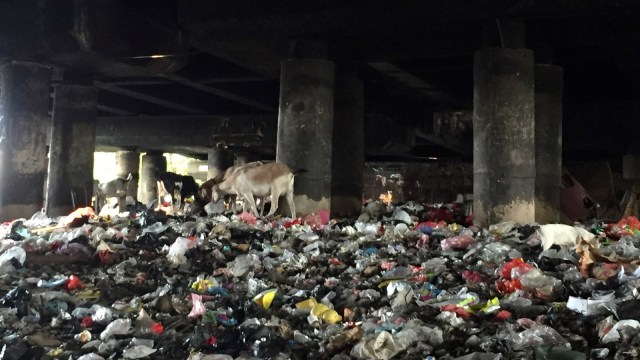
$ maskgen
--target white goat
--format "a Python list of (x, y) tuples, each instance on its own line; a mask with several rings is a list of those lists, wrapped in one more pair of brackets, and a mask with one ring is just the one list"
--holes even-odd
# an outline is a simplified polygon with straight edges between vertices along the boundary
[(281, 163), (268, 163), (268, 164), (249, 166), (242, 166), (229, 173), (227, 178), (220, 183), (213, 186), (212, 191), (212, 201), (217, 202), (222, 194), (235, 194), (240, 198), (246, 199), (249, 204), (254, 215), (259, 216), (256, 205), (255, 197), (271, 196), (271, 207), (267, 216), (273, 215), (278, 207), (279, 197), (284, 195), (291, 210), (293, 219), (296, 217), (295, 206), (293, 199), (294, 179), (295, 175), (287, 166)]
[(100, 209), (104, 204), (107, 198), (117, 197), (119, 200), (119, 211), (124, 211), (126, 206), (126, 200), (128, 184), (133, 178), (133, 174), (129, 173), (125, 179), (121, 178), (117, 178), (115, 179), (98, 185), (96, 191), (96, 212), (99, 212)]

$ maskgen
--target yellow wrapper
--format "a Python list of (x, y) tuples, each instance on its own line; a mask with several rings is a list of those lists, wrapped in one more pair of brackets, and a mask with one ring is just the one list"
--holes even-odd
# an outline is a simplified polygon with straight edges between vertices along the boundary
[(317, 303), (313, 308), (311, 312), (313, 315), (319, 318), (320, 318), (322, 314), (330, 309), (329, 307), (321, 303)]
[(342, 317), (334, 310), (328, 310), (324, 312), (323, 311), (321, 318), (323, 322), (331, 324), (335, 324), (341, 321), (342, 321)]
[(316, 299), (313, 297), (295, 304), (296, 308), (298, 309), (302, 309), (306, 310), (307, 309), (311, 309), (316, 305), (318, 304)]
[(65, 351), (61, 348), (55, 348), (57, 349), (53, 349), (47, 353), (48, 356), (53, 357), (59, 357)]
[(264, 308), (267, 309), (270, 307), (273, 300), (274, 299), (277, 292), (277, 289), (270, 289), (265, 291), (264, 291), (253, 298), (253, 300), (256, 304), (260, 305)]

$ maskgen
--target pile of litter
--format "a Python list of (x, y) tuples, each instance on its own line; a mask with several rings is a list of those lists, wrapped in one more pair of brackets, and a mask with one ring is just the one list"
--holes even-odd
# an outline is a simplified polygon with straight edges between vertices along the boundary
[(138, 208), (120, 218), (99, 218), (89, 209), (81, 209), (55, 221), (42, 214), (0, 225), (0, 303), (1, 359), (192, 359), (196, 360), (261, 359), (631, 359), (640, 357), (640, 220), (631, 217), (616, 224), (593, 223), (575, 226), (496, 224), (487, 229), (431, 220), (432, 210), (422, 204), (388, 205), (371, 201), (358, 219), (330, 219), (326, 211), (300, 219), (257, 219), (249, 214), (211, 216), (207, 218), (167, 217), (164, 213)]

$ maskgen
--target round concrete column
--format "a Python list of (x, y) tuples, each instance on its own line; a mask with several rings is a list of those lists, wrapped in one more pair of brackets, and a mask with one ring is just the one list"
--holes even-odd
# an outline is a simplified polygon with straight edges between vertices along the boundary
[(636, 182), (640, 182), (640, 154), (630, 153), (623, 156), (623, 178), (627, 180), (632, 180)]
[(36, 212), (42, 209), (44, 205), (45, 182), (47, 167), (47, 151), (48, 133), (50, 126), (50, 118), (48, 114), (51, 72), (49, 68), (37, 64), (21, 63), (10, 63), (0, 65), (0, 222), (22, 217), (29, 218)]
[(223, 172), (234, 164), (233, 155), (228, 149), (221, 147), (216, 147), (208, 151), (208, 169), (207, 178), (210, 179), (214, 178)]
[(524, 49), (488, 48), (475, 52), (474, 58), (474, 214), (476, 223), (483, 226), (504, 221), (514, 221), (520, 223), (529, 223), (534, 221), (535, 209), (535, 150), (534, 103), (534, 57), (532, 51)]
[(334, 216), (346, 216), (359, 214), (362, 206), (364, 160), (364, 99), (363, 84), (354, 72), (345, 72), (337, 71), (336, 78), (334, 109), (333, 142), (331, 211)]
[[(331, 200), (332, 152), (332, 139), (334, 108), (334, 64), (330, 61), (318, 59), (289, 59), (282, 62), (280, 89), (280, 98), (276, 157), (277, 161), (287, 165), (293, 170), (304, 169), (308, 172), (296, 176), (295, 183), (294, 199), (298, 216), (315, 213), (321, 210), (330, 210)], [(286, 201), (281, 201), (284, 208)]]
[(560, 221), (560, 190), (562, 171), (562, 124), (563, 70), (559, 66), (543, 64), (536, 64), (535, 69), (535, 158), (536, 173), (535, 188), (536, 196), (535, 200), (536, 208), (535, 221), (541, 224), (550, 223), (556, 223)]
[(76, 208), (90, 206), (93, 192), (93, 173), (95, 142), (95, 124), (97, 113), (97, 99), (98, 93), (96, 88), (88, 86), (60, 84), (55, 88), (49, 159), (49, 174), (47, 184), (47, 214), (52, 217), (67, 215)]
[(160, 172), (166, 172), (167, 166), (166, 158), (160, 153), (148, 153), (142, 157), (142, 160), (140, 182), (140, 201), (144, 204), (149, 204), (152, 200), (157, 199), (158, 195), (157, 182), (157, 174)]
[(118, 151), (116, 154), (116, 164), (117, 176), (121, 178), (126, 178), (130, 174), (132, 174), (132, 180), (128, 184), (127, 195), (137, 199), (138, 197), (138, 186), (140, 175), (140, 153), (133, 151)]

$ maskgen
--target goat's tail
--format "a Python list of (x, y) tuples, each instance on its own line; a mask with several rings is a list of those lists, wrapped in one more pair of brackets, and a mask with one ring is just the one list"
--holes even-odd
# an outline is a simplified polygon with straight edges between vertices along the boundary
[(299, 174), (307, 173), (309, 171), (305, 169), (298, 169), (294, 171), (291, 173), (295, 176)]

